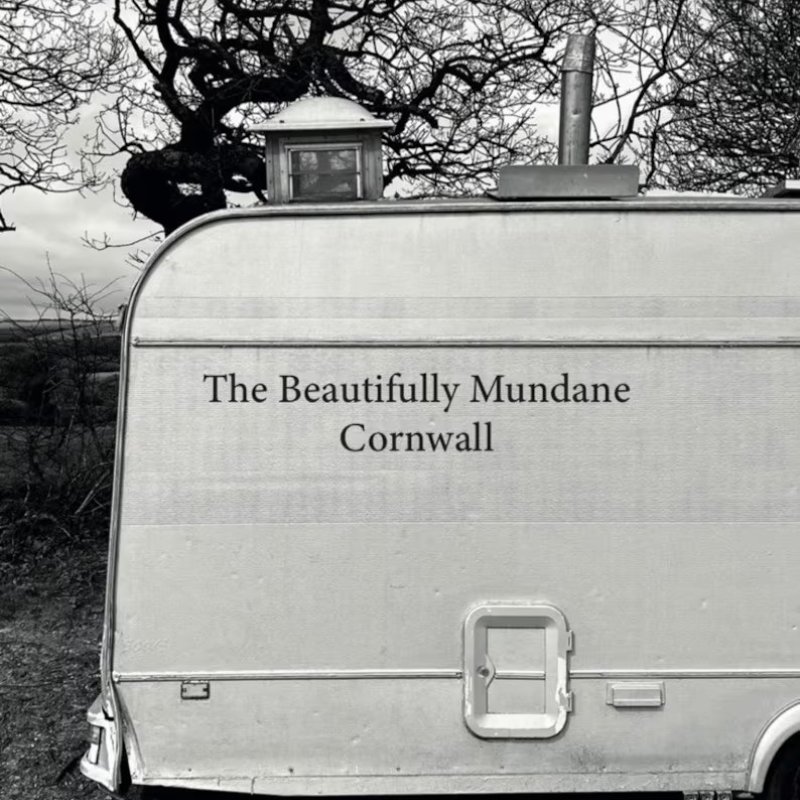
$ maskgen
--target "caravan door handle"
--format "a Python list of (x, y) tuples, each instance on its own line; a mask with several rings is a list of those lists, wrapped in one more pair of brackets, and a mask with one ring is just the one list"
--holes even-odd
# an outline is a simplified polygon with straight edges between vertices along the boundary
[(487, 690), (495, 677), (496, 669), (494, 664), (487, 653), (483, 659), (484, 663), (476, 669), (476, 673), (484, 682), (486, 688)]

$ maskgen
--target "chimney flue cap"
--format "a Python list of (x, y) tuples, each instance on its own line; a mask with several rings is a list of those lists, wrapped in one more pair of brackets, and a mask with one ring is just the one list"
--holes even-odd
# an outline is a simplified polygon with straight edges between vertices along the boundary
[(595, 52), (595, 39), (593, 35), (581, 34), (571, 34), (568, 38), (566, 50), (562, 61), (561, 72), (579, 72), (592, 75)]

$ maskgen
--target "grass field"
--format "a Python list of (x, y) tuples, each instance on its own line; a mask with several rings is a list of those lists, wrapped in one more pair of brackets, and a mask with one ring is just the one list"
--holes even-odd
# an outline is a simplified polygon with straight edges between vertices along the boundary
[(62, 542), (57, 545), (45, 540), (31, 543), (30, 552), (21, 557), (19, 553), (0, 548), (0, 796), (5, 800), (67, 800), (71, 798), (101, 799), (108, 796), (80, 776), (76, 764), (85, 747), (85, 711), (98, 692), (99, 644), (101, 631), (105, 551), (105, 542)]
[[(77, 763), (86, 746), (86, 710), (99, 691), (99, 654), (105, 579), (108, 477), (114, 427), (110, 420), (82, 427), (64, 418), (57, 425), (5, 424), (0, 427), (0, 800), (65, 800), (76, 798), (98, 800), (107, 794), (80, 776)], [(0, 396), (14, 399), (22, 389), (20, 369), (27, 366), (33, 379), (35, 369), (45, 369), (33, 356), (37, 353), (62, 357), (45, 335), (38, 350), (25, 351), (19, 340), (19, 325), (7, 321), (0, 326)], [(57, 323), (43, 328), (58, 333)]]

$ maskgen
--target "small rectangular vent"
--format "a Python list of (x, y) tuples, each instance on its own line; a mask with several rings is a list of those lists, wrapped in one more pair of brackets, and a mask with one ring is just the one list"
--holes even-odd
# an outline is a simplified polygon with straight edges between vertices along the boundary
[(190, 680), (181, 682), (181, 700), (207, 700), (210, 696), (210, 686), (208, 681), (194, 681)]

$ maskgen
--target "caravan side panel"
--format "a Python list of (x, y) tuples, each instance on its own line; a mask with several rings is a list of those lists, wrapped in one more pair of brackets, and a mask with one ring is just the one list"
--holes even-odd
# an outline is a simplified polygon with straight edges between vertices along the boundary
[[(768, 720), (800, 696), (800, 595), (788, 565), (800, 560), (800, 436), (796, 408), (800, 384), (800, 281), (792, 257), (800, 216), (727, 210), (654, 214), (634, 206), (600, 209), (418, 212), (225, 218), (195, 230), (166, 250), (140, 286), (130, 322), (121, 503), (117, 539), (113, 674), (137, 754), (136, 781), (296, 794), (366, 792), (744, 789), (751, 750)], [(545, 624), (513, 621), (507, 609), (554, 608), (563, 615), (568, 692), (552, 683)], [(469, 680), (487, 680), (488, 713), (509, 717), (497, 736), (468, 728)], [(477, 606), (507, 614), (484, 637), (488, 659), (481, 664), (465, 652), (466, 622)], [(531, 736), (553, 690), (567, 717), (558, 735)]]

